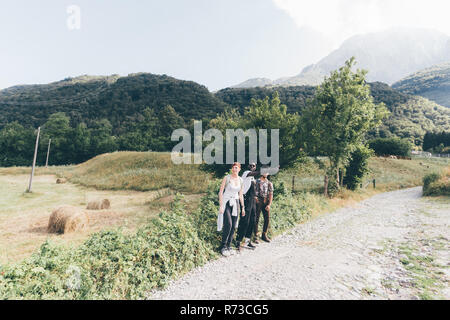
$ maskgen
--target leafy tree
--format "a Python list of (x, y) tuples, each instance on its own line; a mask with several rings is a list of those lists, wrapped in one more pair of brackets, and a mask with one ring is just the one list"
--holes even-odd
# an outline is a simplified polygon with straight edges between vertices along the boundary
[(6, 125), (0, 132), (0, 166), (12, 166), (31, 165), (33, 157), (36, 135), (33, 129), (25, 129), (22, 125), (15, 121)]
[[(387, 116), (386, 107), (382, 104), (375, 104), (370, 93), (370, 88), (365, 81), (367, 71), (363, 70), (351, 71), (355, 63), (355, 58), (351, 58), (337, 71), (332, 72), (317, 89), (315, 97), (311, 106), (305, 110), (301, 123), (301, 137), (307, 151), (315, 155), (324, 155), (329, 157), (329, 163), (325, 164), (326, 168), (326, 181), (330, 180), (338, 189), (340, 182), (339, 170), (348, 163), (351, 153), (362, 144), (367, 133), (381, 123), (381, 119)], [(328, 189), (327, 181), (324, 190)]]
[(51, 157), (48, 161), (52, 164), (61, 164), (76, 163), (72, 160), (73, 152), (73, 142), (70, 138), (70, 136), (72, 129), (70, 125), (70, 118), (62, 112), (58, 112), (51, 115), (45, 124), (42, 126), (40, 144), (40, 161), (41, 163), (45, 161), (46, 152), (49, 139), (52, 139), (51, 146)]
[[(293, 114), (287, 113), (287, 109), (286, 105), (281, 104), (278, 93), (276, 91), (272, 98), (266, 97), (263, 99), (252, 99), (250, 106), (246, 107), (243, 115), (239, 114), (236, 110), (229, 109), (214, 119), (209, 122), (209, 127), (221, 130), (225, 139), (226, 137), (226, 129), (241, 129), (245, 131), (249, 129), (255, 129), (257, 133), (261, 129), (267, 129), (268, 134), (267, 141), (267, 147), (270, 152), (271, 148), (271, 142), (270, 129), (279, 129), (279, 153), (280, 167), (284, 168), (289, 167), (294, 165), (300, 154), (299, 142), (296, 136), (298, 128), (299, 117), (297, 113)], [(204, 166), (207, 170), (215, 172), (219, 176), (223, 175), (230, 167), (227, 165), (214, 165), (210, 166)], [(249, 150), (248, 143), (250, 142), (246, 138), (246, 150)], [(246, 162), (248, 163), (249, 154), (246, 151)], [(225, 149), (225, 140), (224, 141), (224, 151)]]
[(107, 153), (117, 151), (117, 145), (116, 138), (112, 134), (112, 126), (110, 122), (106, 119), (102, 119), (102, 120), (94, 122), (94, 125), (91, 130), (90, 156), (93, 157), (99, 154)]
[(369, 171), (368, 161), (373, 154), (373, 150), (370, 149), (366, 146), (360, 145), (351, 154), (349, 163), (345, 168), (345, 174), (343, 179), (343, 183), (348, 189), (352, 190), (356, 190), (362, 182), (364, 177)]

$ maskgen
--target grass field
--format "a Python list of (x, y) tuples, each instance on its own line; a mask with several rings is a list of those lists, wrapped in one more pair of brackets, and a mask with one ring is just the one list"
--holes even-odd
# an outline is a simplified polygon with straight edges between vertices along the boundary
[[(373, 188), (372, 180), (376, 179), (376, 187), (377, 191), (386, 191), (417, 186), (422, 185), (422, 178), (427, 174), (434, 172), (442, 172), (450, 166), (450, 159), (430, 158), (432, 159), (416, 158), (409, 160), (398, 160), (374, 157), (369, 160), (370, 172), (365, 179), (362, 191)], [(323, 191), (323, 184), (324, 174), (315, 163), (312, 162), (307, 165), (302, 165), (295, 169), (286, 170), (280, 173), (280, 178), (291, 192), (292, 188), (292, 177), (295, 177), (294, 188), (294, 192), (315, 192), (319, 193)]]
[[(14, 175), (0, 174), (0, 264), (18, 261), (34, 252), (47, 239), (66, 245), (75, 245), (80, 243), (93, 233), (101, 230), (120, 227), (127, 231), (132, 231), (158, 214), (161, 209), (167, 208), (173, 196), (169, 189), (142, 192), (130, 190), (104, 191), (69, 183), (63, 184), (56, 184), (56, 176), (47, 174), (37, 175), (34, 180), (32, 193), (25, 193), (29, 179), (29, 175), (18, 174)], [(46, 232), (49, 216), (54, 209), (61, 205), (70, 205), (85, 209), (89, 201), (105, 198), (111, 199), (111, 206), (110, 210), (87, 211), (90, 219), (89, 227), (85, 231), (66, 235), (51, 235)], [(196, 207), (201, 195), (186, 195), (186, 200), (192, 208)]]
[[(43, 168), (37, 168), (33, 186), (33, 194), (24, 193), (28, 185), (30, 168), (0, 168), (0, 264), (17, 261), (27, 256), (36, 249), (48, 238), (65, 245), (78, 244), (93, 233), (104, 229), (122, 227), (126, 230), (134, 230), (156, 215), (159, 211), (168, 207), (175, 191), (180, 191), (187, 195), (185, 199), (192, 211), (196, 208), (212, 177), (200, 170), (198, 166), (176, 165), (172, 164), (169, 153), (158, 153), (119, 152), (99, 156), (77, 166), (66, 166)], [(432, 159), (397, 160), (378, 158), (371, 158), (370, 163), (371, 173), (367, 179), (367, 183), (375, 178), (378, 186), (374, 191), (371, 182), (364, 188), (355, 192), (344, 191), (334, 199), (326, 200), (320, 194), (323, 183), (323, 174), (314, 163), (280, 172), (278, 179), (282, 180), (290, 192), (292, 185), (292, 177), (295, 176), (295, 192), (306, 192), (310, 207), (314, 208), (314, 214), (318, 214), (351, 204), (378, 192), (421, 185), (423, 176), (431, 172), (441, 172), (450, 165), (448, 160)], [(84, 209), (88, 201), (107, 198), (112, 202), (111, 210), (89, 211), (90, 225), (85, 232), (60, 236), (46, 234), (46, 228), (50, 212), (61, 205), (73, 205)], [(57, 176), (69, 179), (69, 184), (55, 184)]]

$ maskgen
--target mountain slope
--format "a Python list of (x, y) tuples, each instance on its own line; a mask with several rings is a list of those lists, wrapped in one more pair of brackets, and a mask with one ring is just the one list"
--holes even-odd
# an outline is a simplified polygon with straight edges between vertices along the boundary
[[(413, 140), (417, 145), (421, 144), (423, 137), (427, 131), (442, 130), (450, 131), (450, 110), (422, 97), (405, 94), (392, 88), (386, 84), (377, 82), (370, 84), (372, 95), (376, 103), (384, 102), (391, 113), (388, 119), (386, 119), (376, 132), (371, 132), (371, 137), (379, 136), (384, 137), (392, 135)], [(282, 103), (286, 104), (287, 108), (289, 112), (301, 112), (307, 105), (307, 100), (314, 98), (315, 87), (311, 86), (293, 86), (289, 87), (276, 87), (233, 89), (229, 88), (218, 91), (215, 95), (228, 104), (240, 110), (242, 112), (246, 106), (250, 105), (251, 98), (258, 98), (262, 99), (266, 96), (270, 96), (276, 91), (278, 92)]]
[(404, 93), (422, 96), (439, 104), (450, 108), (450, 62), (448, 62), (425, 69), (411, 75), (400, 81), (393, 84), (392, 87)]
[(145, 73), (139, 73), (122, 77), (115, 75), (107, 77), (99, 77), (85, 76), (74, 78), (69, 78), (58, 82), (42, 85), (17, 86), (6, 89), (0, 91), (0, 129), (7, 123), (18, 120), (22, 125), (36, 127), (43, 124), (51, 114), (58, 112), (65, 112), (75, 124), (104, 118), (109, 120), (113, 126), (115, 133), (123, 132), (127, 126), (135, 121), (147, 106), (157, 111), (170, 104), (186, 121), (193, 119), (211, 118), (224, 109), (226, 105), (220, 100), (210, 93), (207, 88), (194, 82), (180, 80), (164, 75), (157, 75)]
[(351, 57), (355, 56), (358, 62), (357, 67), (369, 70), (368, 81), (373, 82), (377, 81), (391, 84), (417, 71), (433, 65), (450, 61), (450, 37), (434, 30), (422, 29), (399, 28), (380, 32), (355, 36), (345, 41), (340, 47), (318, 62), (303, 69), (301, 73), (294, 77), (278, 79), (272, 82), (272, 86), (318, 85), (330, 72), (339, 68)]

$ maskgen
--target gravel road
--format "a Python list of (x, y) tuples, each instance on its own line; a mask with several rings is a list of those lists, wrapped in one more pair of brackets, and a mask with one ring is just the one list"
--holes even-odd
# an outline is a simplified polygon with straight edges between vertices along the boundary
[(314, 299), (402, 299), (437, 298), (450, 299), (449, 281), (450, 249), (449, 235), (450, 201), (446, 200), (432, 201), (421, 198), (421, 187), (379, 194), (361, 202), (357, 206), (343, 208), (331, 213), (326, 213), (303, 224), (274, 239), (270, 244), (262, 243), (254, 251), (246, 250), (229, 257), (223, 257), (196, 269), (170, 284), (166, 289), (152, 292), (149, 299)]

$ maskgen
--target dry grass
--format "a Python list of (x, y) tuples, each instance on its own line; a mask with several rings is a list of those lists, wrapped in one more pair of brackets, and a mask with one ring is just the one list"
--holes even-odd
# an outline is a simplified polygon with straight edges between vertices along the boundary
[[(33, 187), (33, 193), (25, 193), (28, 183), (29, 175), (0, 175), (0, 264), (18, 261), (28, 256), (33, 252), (47, 239), (65, 245), (79, 244), (91, 234), (106, 229), (121, 227), (127, 232), (135, 231), (137, 227), (151, 219), (163, 209), (167, 208), (170, 202), (161, 203), (161, 199), (168, 197), (169, 190), (141, 192), (125, 190), (117, 191), (102, 191), (75, 185), (71, 183), (61, 184), (55, 184), (56, 177), (52, 175), (37, 175), (34, 180)], [(112, 199), (112, 208), (106, 210), (87, 212), (89, 219), (89, 226), (80, 232), (61, 235), (48, 234), (47, 229), (50, 215), (54, 209), (62, 205), (70, 205), (84, 210), (88, 202), (105, 198)], [(191, 209), (197, 208), (201, 195), (187, 195), (186, 201)]]

